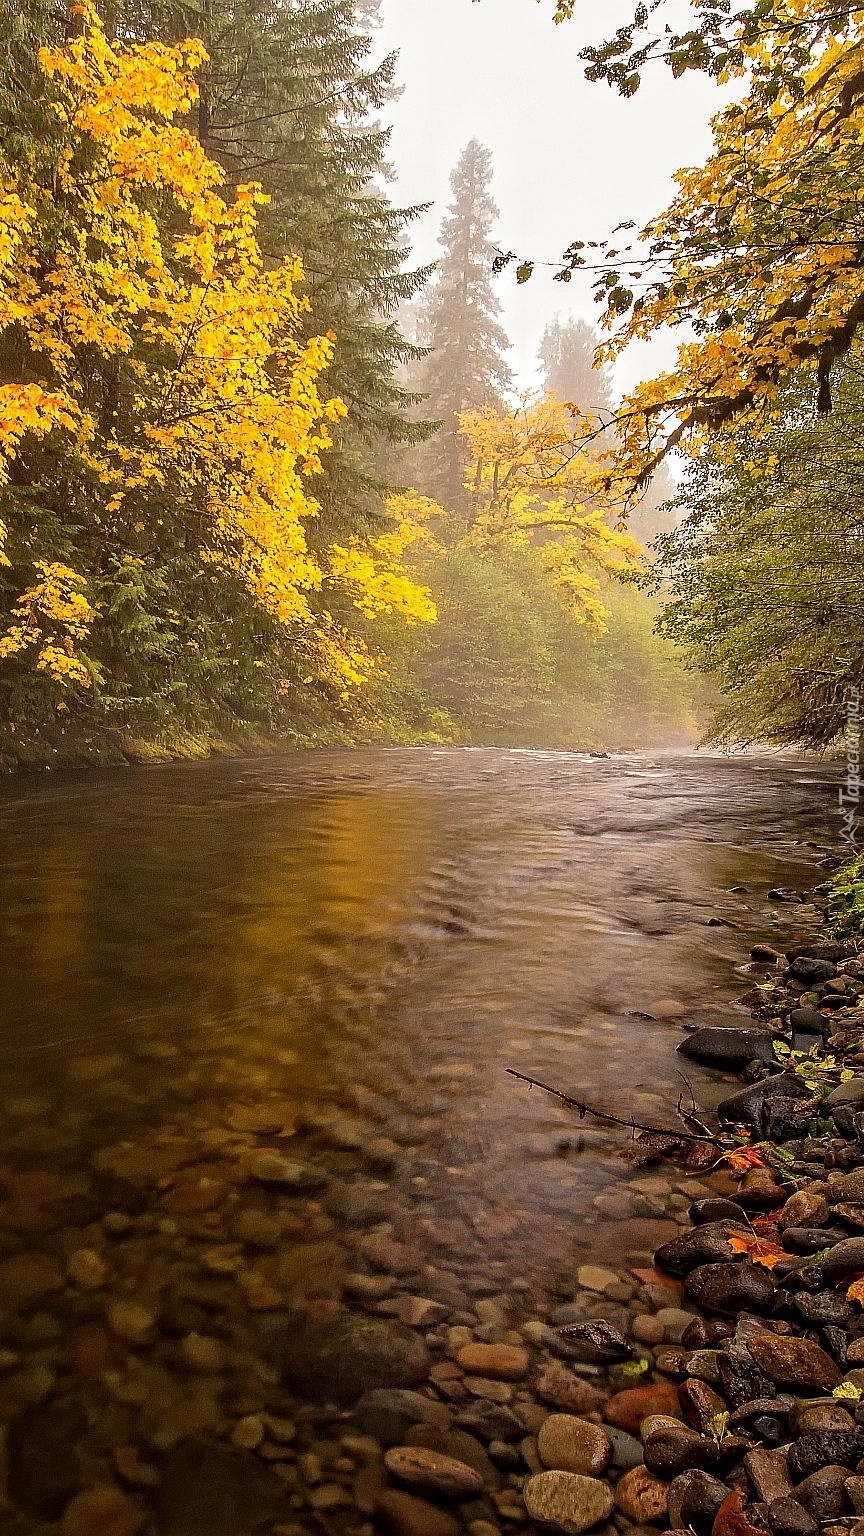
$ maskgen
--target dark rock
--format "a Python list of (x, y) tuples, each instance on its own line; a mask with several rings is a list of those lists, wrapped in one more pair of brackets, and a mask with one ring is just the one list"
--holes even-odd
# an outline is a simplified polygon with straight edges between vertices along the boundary
[(785, 1458), (780, 1453), (756, 1448), (750, 1451), (744, 1456), (744, 1466), (758, 1500), (769, 1505), (775, 1499), (792, 1496), (792, 1485)]
[(864, 1456), (864, 1429), (851, 1430), (829, 1430), (803, 1435), (791, 1445), (788, 1455), (789, 1473), (796, 1479), (806, 1478), (821, 1467), (831, 1464), (852, 1467)]
[(763, 1443), (769, 1446), (779, 1446), (787, 1437), (788, 1432), (787, 1427), (780, 1418), (772, 1415), (765, 1414), (758, 1416), (752, 1420), (749, 1429), (751, 1433), (756, 1435)]
[(849, 1469), (838, 1465), (824, 1465), (800, 1482), (795, 1491), (796, 1498), (818, 1522), (839, 1518), (846, 1512), (845, 1485), (850, 1476)]
[(678, 1053), (690, 1059), (727, 1068), (746, 1065), (753, 1060), (772, 1062), (776, 1060), (773, 1048), (774, 1035), (770, 1030), (763, 1028), (741, 1028), (709, 1025), (698, 1028), (688, 1035), (677, 1047)]
[(792, 947), (785, 951), (787, 960), (792, 962), (803, 956), (818, 959), (836, 962), (849, 957), (856, 953), (854, 944), (831, 940), (806, 942)]
[(695, 1529), (699, 1531), (708, 1531), (721, 1504), (727, 1496), (729, 1491), (721, 1481), (707, 1471), (695, 1467), (679, 1473), (673, 1480), (669, 1489), (669, 1524), (674, 1529)]
[(812, 1096), (801, 1079), (783, 1074), (777, 1074), (734, 1092), (719, 1103), (717, 1109), (718, 1118), (726, 1124), (745, 1124), (762, 1131), (766, 1108), (769, 1102), (778, 1098), (795, 1099), (808, 1099)]
[(730, 1323), (718, 1318), (707, 1319), (696, 1315), (684, 1331), (681, 1342), (689, 1350), (709, 1348), (732, 1332)]
[(700, 1379), (691, 1377), (682, 1382), (678, 1389), (678, 1397), (685, 1420), (689, 1426), (703, 1433), (708, 1433), (711, 1422), (717, 1415), (726, 1411), (726, 1405), (723, 1399), (706, 1383)]
[(761, 1313), (769, 1310), (774, 1302), (775, 1287), (768, 1273), (748, 1260), (742, 1263), (706, 1263), (695, 1269), (689, 1274), (685, 1283), (685, 1292), (705, 1311), (733, 1315), (745, 1310)]
[(781, 903), (802, 903), (804, 898), (801, 894), (789, 888), (778, 887), (770, 889), (767, 893), (767, 899)]
[(845, 1241), (848, 1235), (846, 1231), (838, 1227), (824, 1228), (788, 1228), (783, 1232), (781, 1240), (783, 1247), (793, 1254), (812, 1254)]
[(819, 1526), (812, 1516), (798, 1500), (788, 1497), (781, 1497), (768, 1506), (767, 1517), (772, 1536), (817, 1536)]
[(780, 1335), (765, 1331), (753, 1334), (747, 1338), (747, 1347), (759, 1367), (777, 1384), (829, 1392), (842, 1380), (842, 1373), (834, 1360), (810, 1340), (789, 1335)]
[(457, 1414), (454, 1421), (456, 1425), (485, 1441), (500, 1440), (504, 1441), (524, 1435), (524, 1425), (506, 1406), (478, 1400)]
[(837, 973), (835, 964), (830, 961), (801, 954), (789, 963), (789, 974), (809, 983), (823, 981), (833, 978)]
[(579, 1357), (595, 1361), (618, 1361), (627, 1359), (633, 1354), (633, 1345), (606, 1319), (596, 1319), (585, 1323), (565, 1326), (557, 1331), (568, 1344), (574, 1346), (574, 1353)]
[(449, 1411), (444, 1404), (411, 1390), (379, 1388), (366, 1392), (361, 1396), (354, 1409), (355, 1420), (363, 1433), (370, 1435), (387, 1447), (401, 1443), (407, 1431), (418, 1424), (446, 1425), (449, 1421)]
[(749, 1236), (749, 1229), (741, 1224), (736, 1226), (727, 1220), (721, 1220), (699, 1226), (663, 1244), (655, 1251), (654, 1260), (656, 1265), (674, 1275), (685, 1275), (700, 1265), (721, 1263), (735, 1259), (735, 1253), (730, 1244), (729, 1237), (733, 1235), (746, 1240)]
[(770, 1140), (781, 1141), (804, 1138), (808, 1133), (809, 1124), (818, 1106), (811, 1100), (778, 1095), (766, 1101), (763, 1112), (763, 1124), (765, 1137)]
[(826, 1291), (813, 1294), (801, 1293), (794, 1298), (795, 1309), (806, 1323), (818, 1327), (844, 1328), (850, 1323), (854, 1315), (851, 1305), (841, 1296), (835, 1293)]
[(352, 1314), (324, 1321), (306, 1321), (288, 1326), (282, 1331), (278, 1353), (286, 1383), (311, 1401), (350, 1404), (366, 1392), (378, 1388), (412, 1387), (426, 1380), (431, 1362), (425, 1343), (413, 1330), (401, 1324)]
[(767, 1414), (787, 1417), (795, 1410), (798, 1400), (790, 1394), (779, 1394), (747, 1401), (736, 1408), (730, 1415), (730, 1428), (745, 1424)]
[(386, 1219), (390, 1213), (389, 1203), (380, 1191), (357, 1182), (353, 1183), (337, 1183), (329, 1192), (324, 1203), (326, 1211), (336, 1220), (353, 1227), (371, 1226)]
[(829, 1354), (845, 1369), (851, 1336), (844, 1328), (833, 1325), (828, 1325), (823, 1328), (821, 1337), (823, 1345)]
[(740, 1345), (733, 1345), (718, 1355), (718, 1365), (723, 1392), (730, 1409), (734, 1410), (758, 1399), (771, 1397), (774, 1387), (771, 1379), (757, 1367), (748, 1350)]
[(708, 1197), (695, 1202), (688, 1210), (688, 1216), (694, 1227), (721, 1221), (727, 1222), (740, 1223), (746, 1219), (743, 1208), (733, 1200), (719, 1197)]
[(7, 1431), (8, 1475), (8, 1491), (13, 1503), (34, 1519), (48, 1521), (55, 1519), (80, 1485), (76, 1447), (86, 1427), (87, 1417), (81, 1405), (69, 1399), (33, 1405), (13, 1418)]
[(402, 1490), (387, 1489), (376, 1498), (374, 1509), (376, 1520), (390, 1536), (459, 1536), (460, 1526), (454, 1516), (430, 1503)]
[(755, 961), (759, 961), (769, 963), (776, 963), (780, 958), (778, 952), (768, 945), (762, 944), (756, 944), (750, 950), (750, 958)]
[(846, 1239), (835, 1244), (828, 1255), (813, 1269), (818, 1268), (819, 1274), (818, 1279), (820, 1283), (830, 1285), (849, 1274), (864, 1270), (864, 1236)]
[(273, 1516), (285, 1493), (284, 1485), (256, 1456), (237, 1451), (223, 1444), (186, 1441), (168, 1455), (157, 1496), (159, 1528), (167, 1536), (212, 1536), (217, 1530), (220, 1536), (243, 1536), (263, 1520)]
[(698, 1467), (704, 1468), (716, 1465), (719, 1459), (719, 1451), (715, 1441), (682, 1424), (668, 1420), (650, 1428), (643, 1441), (643, 1451), (645, 1464), (651, 1472), (666, 1478), (673, 1477), (687, 1468)]

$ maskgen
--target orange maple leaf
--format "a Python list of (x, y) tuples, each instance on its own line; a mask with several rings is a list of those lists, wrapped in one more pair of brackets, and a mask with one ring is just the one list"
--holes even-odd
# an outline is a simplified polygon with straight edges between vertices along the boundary
[(752, 1261), (768, 1269), (773, 1269), (781, 1258), (787, 1257), (785, 1250), (778, 1244), (762, 1239), (755, 1235), (751, 1239), (748, 1235), (744, 1237), (727, 1232), (727, 1241), (734, 1252), (747, 1254)]
[(745, 1172), (751, 1168), (767, 1166), (766, 1159), (756, 1148), (748, 1147), (729, 1151), (725, 1155), (725, 1159), (733, 1170), (737, 1172)]
[(846, 1292), (846, 1296), (847, 1300), (857, 1301), (864, 1306), (864, 1274), (859, 1274), (854, 1277)]

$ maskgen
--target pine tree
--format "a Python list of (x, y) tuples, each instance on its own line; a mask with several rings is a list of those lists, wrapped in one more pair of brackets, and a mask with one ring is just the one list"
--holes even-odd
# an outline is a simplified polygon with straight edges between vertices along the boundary
[(459, 413), (489, 405), (500, 406), (513, 377), (503, 355), (510, 343), (497, 318), (501, 310), (490, 278), (496, 249), (491, 232), (499, 211), (491, 195), (492, 161), (490, 152), (474, 138), (464, 150), (451, 177), (452, 200), (441, 226), (440, 243), (443, 249), (435, 281), (426, 299), (424, 323), (425, 338), (431, 350), (423, 376), (428, 412), (441, 420), (442, 426), (430, 450), (429, 486), (447, 506), (458, 506), (462, 499), (462, 479), (466, 452), (459, 434)]
[(594, 367), (594, 355), (601, 338), (587, 320), (569, 318), (563, 321), (557, 315), (545, 328), (537, 353), (543, 372), (543, 387), (548, 392), (554, 392), (561, 401), (574, 403), (587, 412), (607, 411), (612, 409), (612, 385), (608, 367)]

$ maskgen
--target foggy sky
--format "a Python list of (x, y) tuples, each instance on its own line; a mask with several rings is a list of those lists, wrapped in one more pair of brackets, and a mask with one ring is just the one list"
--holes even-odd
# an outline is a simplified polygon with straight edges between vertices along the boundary
[[(437, 229), (449, 197), (448, 176), (464, 144), (475, 135), (491, 150), (495, 166), (494, 195), (501, 211), (497, 234), (503, 248), (537, 260), (554, 261), (573, 238), (603, 238), (622, 219), (641, 221), (663, 208), (671, 195), (673, 170), (703, 160), (710, 146), (709, 119), (723, 101), (715, 85), (698, 75), (674, 81), (664, 67), (655, 65), (635, 97), (625, 101), (604, 84), (585, 81), (577, 54), (581, 45), (610, 34), (631, 12), (630, 0), (580, 0), (574, 21), (555, 27), (550, 0), (382, 0), (383, 25), (375, 37), (376, 53), (397, 48), (403, 95), (384, 115), (393, 126), (391, 158), (398, 176), (390, 191), (395, 201), (408, 204), (430, 201), (435, 205), (413, 232), (418, 260), (435, 259)], [(597, 313), (586, 277), (575, 278), (569, 286), (553, 283), (550, 270), (540, 268), (530, 283), (518, 289), (511, 271), (496, 281), (504, 307), (503, 323), (514, 344), (509, 358), (522, 388), (536, 383), (535, 350), (544, 326), (558, 311), (596, 321)], [(621, 389), (673, 360), (675, 347), (671, 339), (633, 350), (617, 365), (616, 382)]]

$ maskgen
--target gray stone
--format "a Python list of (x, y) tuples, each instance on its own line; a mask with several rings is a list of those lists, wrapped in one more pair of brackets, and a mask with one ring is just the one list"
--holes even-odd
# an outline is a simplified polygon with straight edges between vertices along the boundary
[(524, 1483), (523, 1494), (525, 1505), (532, 1519), (557, 1526), (572, 1536), (577, 1536), (609, 1519), (614, 1507), (612, 1488), (605, 1482), (570, 1472), (551, 1470), (532, 1476)]
[(688, 1034), (677, 1048), (678, 1053), (688, 1058), (725, 1067), (744, 1067), (751, 1061), (774, 1062), (776, 1058), (773, 1048), (774, 1035), (771, 1031), (754, 1027), (746, 1028), (719, 1026), (703, 1026)]
[(778, 1074), (738, 1090), (722, 1100), (717, 1107), (718, 1119), (729, 1124), (746, 1124), (762, 1131), (763, 1119), (768, 1104), (775, 1099), (805, 1099), (812, 1096), (800, 1078)]
[(845, 1487), (850, 1475), (849, 1468), (836, 1465), (828, 1465), (816, 1470), (799, 1484), (795, 1491), (795, 1497), (818, 1522), (839, 1518), (846, 1513)]

